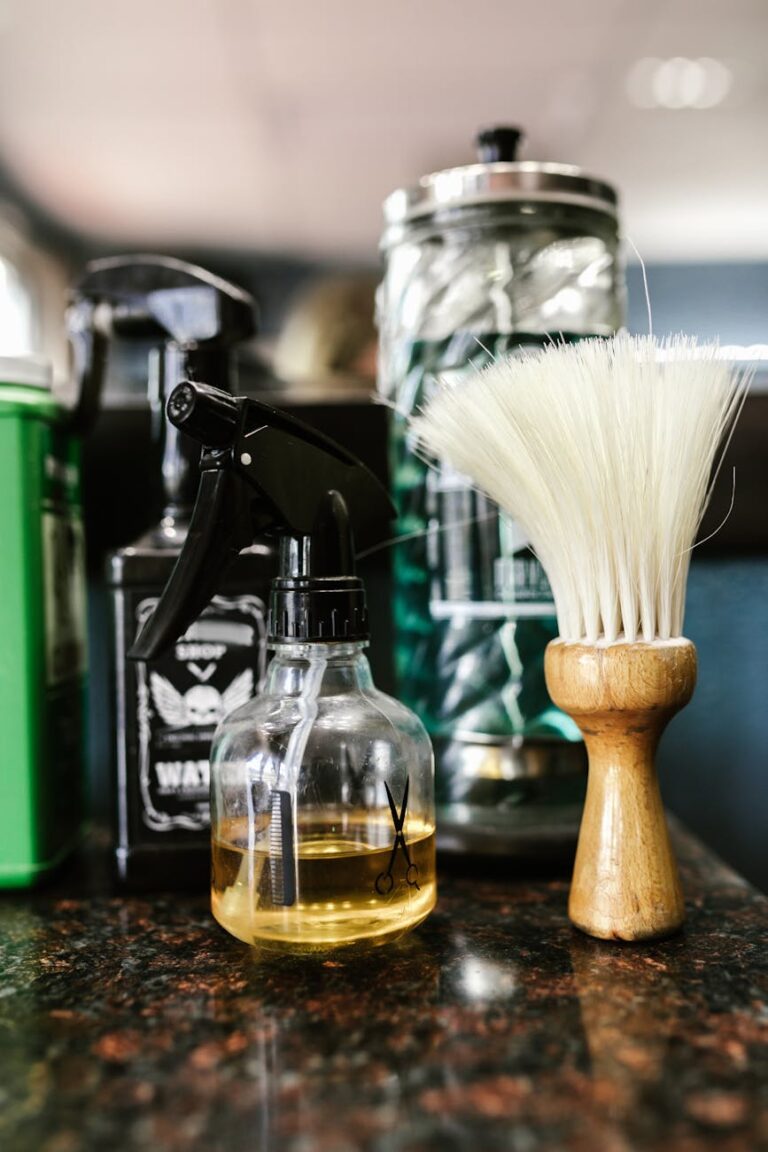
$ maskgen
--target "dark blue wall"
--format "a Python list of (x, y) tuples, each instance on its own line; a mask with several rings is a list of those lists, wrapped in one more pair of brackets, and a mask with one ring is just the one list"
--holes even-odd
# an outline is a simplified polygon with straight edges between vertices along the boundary
[[(698, 645), (700, 679), (692, 702), (672, 723), (659, 752), (664, 797), (674, 811), (710, 845), (752, 881), (768, 892), (768, 553), (705, 559), (694, 554), (689, 582), (685, 634)], [(649, 266), (648, 275), (654, 331), (658, 334), (681, 331), (730, 344), (768, 344), (768, 265)], [(647, 312), (639, 267), (628, 269), (630, 330), (647, 332)], [(768, 490), (761, 514), (768, 520)]]
[(663, 796), (670, 807), (729, 863), (768, 892), (768, 561), (765, 557), (697, 560), (692, 566), (688, 588), (685, 634), (698, 646), (699, 676), (693, 700), (671, 725), (660, 746), (659, 759)]
[[(707, 339), (719, 338), (724, 344), (768, 344), (768, 263), (732, 264), (650, 265), (647, 272), (654, 333), (659, 334), (681, 332)], [(628, 326), (633, 333), (648, 332), (648, 314), (639, 265), (631, 265), (627, 271), (628, 293)]]

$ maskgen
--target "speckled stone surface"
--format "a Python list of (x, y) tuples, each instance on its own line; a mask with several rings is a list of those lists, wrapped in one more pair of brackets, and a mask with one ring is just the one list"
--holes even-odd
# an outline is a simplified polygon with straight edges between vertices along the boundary
[(652, 946), (606, 945), (578, 935), (566, 921), (567, 878), (523, 877), (520, 864), (443, 867), (438, 911), (410, 938), (361, 960), (265, 960), (225, 935), (209, 918), (204, 896), (114, 897), (71, 876), (46, 893), (0, 897), (0, 1147), (6, 1152), (77, 1152), (81, 1149), (325, 1152), (428, 1150), (623, 1152), (629, 1149), (736, 1152), (768, 1148), (768, 902), (687, 837), (676, 835), (690, 914), (684, 935)]

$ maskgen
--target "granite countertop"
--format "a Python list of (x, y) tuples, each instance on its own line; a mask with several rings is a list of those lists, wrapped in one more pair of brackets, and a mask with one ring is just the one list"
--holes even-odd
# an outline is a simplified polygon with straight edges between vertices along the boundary
[(0, 897), (0, 1147), (9, 1152), (79, 1152), (84, 1149), (327, 1152), (426, 1150), (625, 1152), (631, 1149), (727, 1152), (768, 1148), (768, 902), (685, 834), (676, 833), (690, 915), (683, 935), (651, 946), (604, 944), (579, 935), (566, 920), (566, 876), (525, 876), (521, 863), (450, 864), (441, 869), (439, 908), (422, 927), (399, 944), (359, 960), (265, 960), (218, 929), (209, 917), (205, 896), (115, 897), (70, 875), (47, 892)]

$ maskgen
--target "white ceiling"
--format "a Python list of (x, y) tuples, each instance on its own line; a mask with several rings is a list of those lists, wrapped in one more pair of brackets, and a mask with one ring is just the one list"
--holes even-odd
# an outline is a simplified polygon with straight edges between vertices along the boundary
[[(161, 0), (0, 0), (0, 159), (26, 193), (61, 222), (113, 244), (223, 246), (319, 256), (373, 258), (380, 228), (380, 204), (386, 193), (432, 169), (469, 161), (475, 128), (507, 121), (527, 129), (526, 157), (577, 163), (619, 185), (625, 229), (648, 260), (767, 259), (768, 247), (768, 0), (407, 0)], [(711, 56), (726, 62), (734, 78), (724, 104), (709, 111), (636, 110), (626, 96), (626, 75), (640, 56)]]

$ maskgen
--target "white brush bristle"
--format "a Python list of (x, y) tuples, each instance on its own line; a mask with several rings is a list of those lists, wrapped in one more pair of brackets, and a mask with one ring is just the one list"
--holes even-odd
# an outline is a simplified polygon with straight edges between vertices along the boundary
[(740, 407), (748, 381), (717, 355), (717, 347), (678, 336), (664, 341), (621, 334), (610, 340), (586, 340), (496, 362), (460, 384), (443, 384), (413, 425), (418, 440), (429, 452), (457, 467), (518, 521), (547, 572), (554, 596), (560, 637), (571, 641), (664, 640), (681, 636), (690, 553), (709, 495), (716, 452)]

